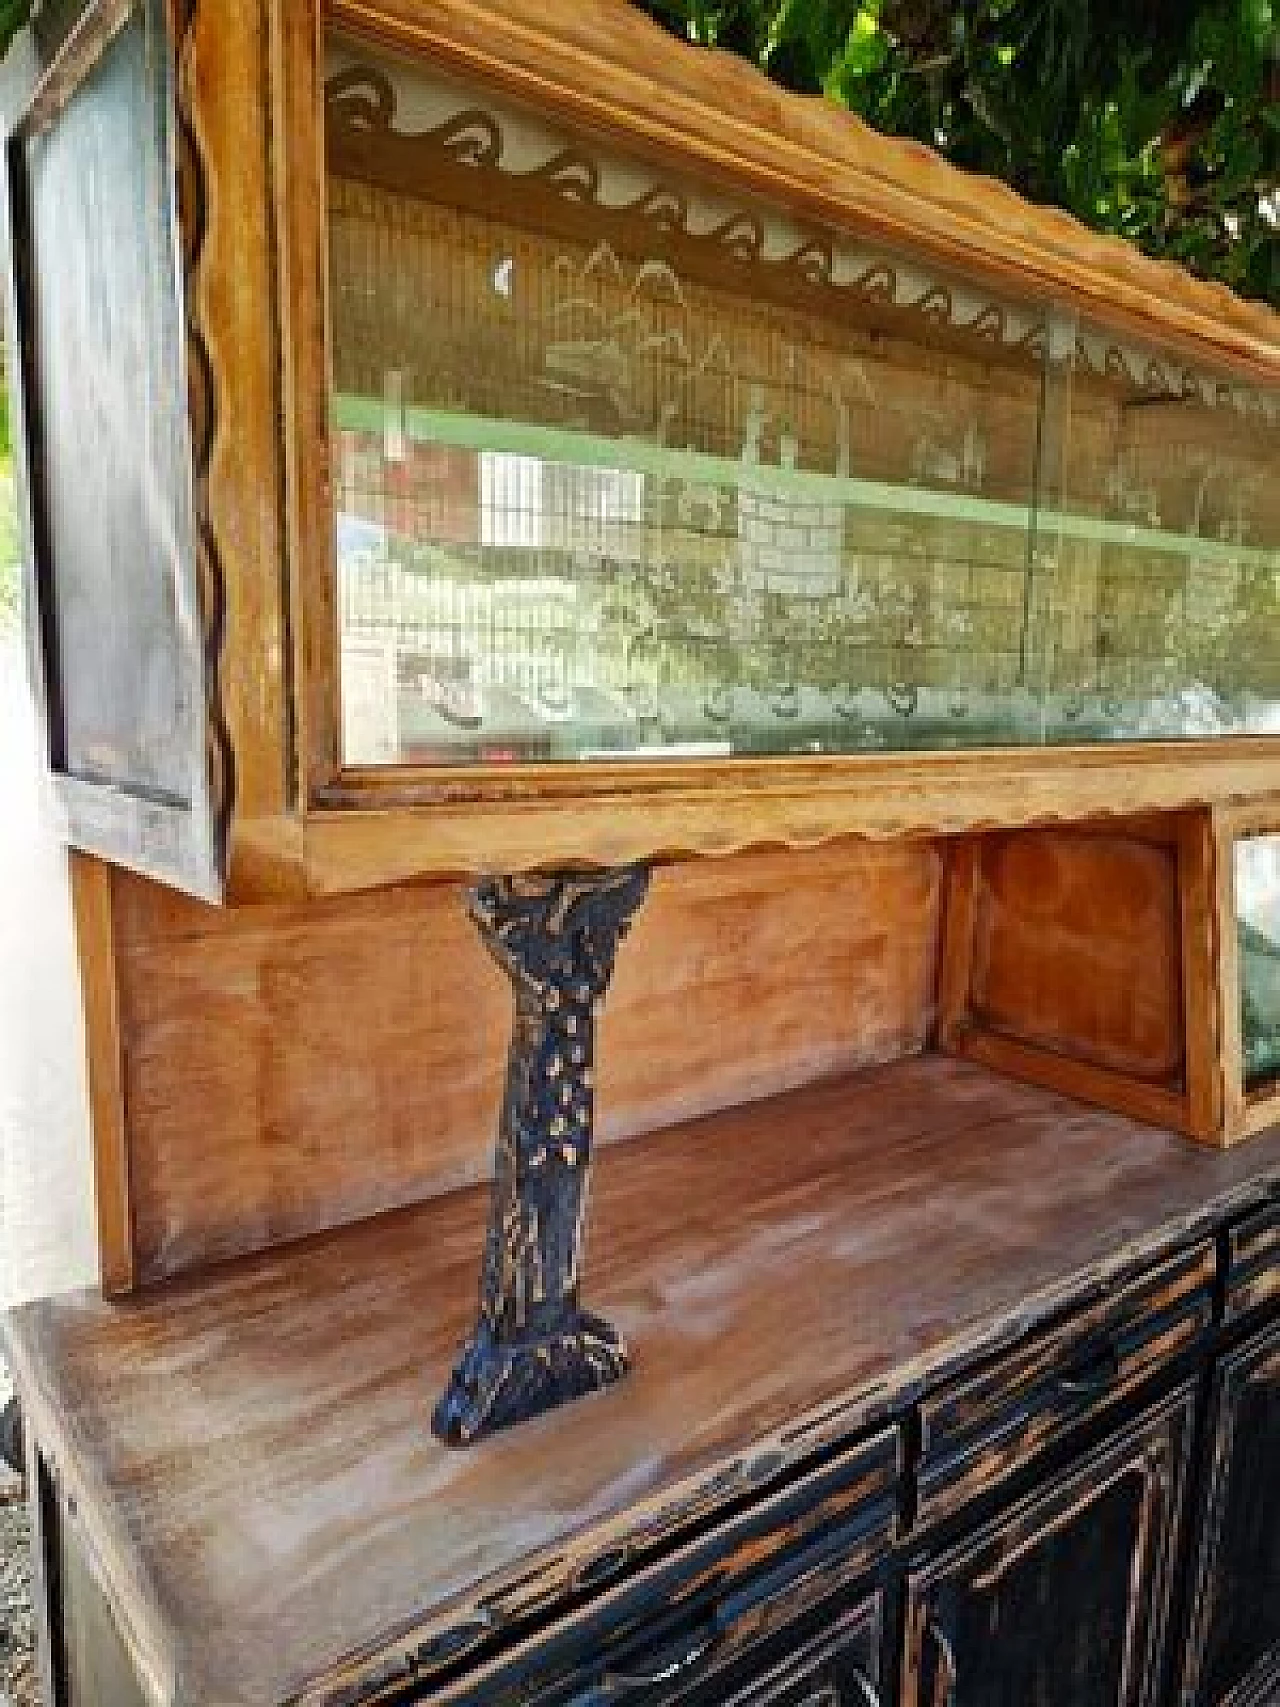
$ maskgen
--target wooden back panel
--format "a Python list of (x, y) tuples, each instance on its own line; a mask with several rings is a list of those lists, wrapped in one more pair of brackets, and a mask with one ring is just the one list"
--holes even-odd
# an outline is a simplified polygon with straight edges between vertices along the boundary
[(992, 834), (957, 840), (950, 853), (940, 991), (939, 1040), (944, 1048), (1045, 1085), (1209, 1141), (1222, 1141), (1216, 1022), (1212, 1009), (1215, 908), (1212, 839), (1204, 815), (1186, 814)]
[(971, 1000), (976, 1023), (1156, 1084), (1180, 1083), (1184, 1053), (1179, 893), (1176, 849), (1120, 836), (1048, 831), (990, 838), (984, 845), (975, 928)]
[[(510, 1020), (510, 992), (482, 948), (457, 886), (408, 886), (317, 903), (217, 911), (129, 875), (95, 865), (79, 886), (106, 1286), (114, 1292), (435, 1194), (486, 1175), (497, 1118)], [(932, 1022), (943, 860), (933, 841), (853, 842), (804, 853), (776, 852), (662, 869), (620, 957), (600, 1033), (599, 1129), (610, 1140), (924, 1047)]]

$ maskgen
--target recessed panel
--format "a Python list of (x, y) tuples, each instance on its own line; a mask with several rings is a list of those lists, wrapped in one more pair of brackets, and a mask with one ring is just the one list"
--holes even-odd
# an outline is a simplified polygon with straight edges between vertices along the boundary
[(167, 44), (159, 7), (137, 7), (63, 105), (30, 121), (10, 146), (16, 221), (29, 246), (19, 285), (36, 563), (53, 766), (59, 772), (177, 807), (190, 805), (198, 709), (188, 653), (194, 618), (181, 589), (192, 573), (190, 471), (177, 252), (172, 224), (174, 170), (168, 141)]

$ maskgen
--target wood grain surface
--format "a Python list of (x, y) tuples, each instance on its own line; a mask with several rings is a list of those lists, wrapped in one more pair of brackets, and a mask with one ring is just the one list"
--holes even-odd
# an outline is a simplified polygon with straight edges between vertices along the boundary
[(972, 1014), (976, 1024), (1155, 1083), (1177, 1087), (1184, 1072), (1181, 924), (1176, 850), (1125, 836), (1079, 834), (1064, 830), (985, 838), (982, 846), (972, 971)]
[(883, 1066), (707, 1118), (605, 1152), (599, 1164), (583, 1294), (628, 1334), (635, 1370), (614, 1389), (458, 1454), (431, 1439), (426, 1417), (471, 1317), (487, 1194), (472, 1189), (287, 1250), (241, 1261), (118, 1306), (86, 1294), (30, 1306), (4, 1320), (4, 1341), (35, 1430), (51, 1456), (131, 1646), (182, 1679), (183, 1699), (262, 1704), (299, 1692), (324, 1700), (321, 1678), (350, 1651), (463, 1612), (478, 1588), (523, 1579), (526, 1596), (571, 1579), (596, 1548), (639, 1535), (692, 1484), (762, 1442), (795, 1459), (802, 1420), (823, 1412), (827, 1429), (853, 1430), (976, 1352), (1005, 1344), (1072, 1298), (1084, 1299), (1280, 1180), (1280, 1132), (1236, 1151), (1216, 1152), (934, 1055)]
[[(121, 1064), (130, 1207), (131, 1273), (141, 1282), (407, 1203), (489, 1174), (511, 1017), (509, 992), (468, 919), (459, 887), (416, 886), (322, 903), (218, 912), (119, 872), (111, 879), (119, 999), (89, 1013), (95, 1056)], [(598, 1118), (603, 1138), (619, 1138), (923, 1047), (931, 1027), (942, 856), (929, 841), (874, 844), (849, 841), (794, 857), (776, 853), (662, 870), (622, 952), (601, 1025)], [(114, 1048), (97, 1034), (118, 1025)]]

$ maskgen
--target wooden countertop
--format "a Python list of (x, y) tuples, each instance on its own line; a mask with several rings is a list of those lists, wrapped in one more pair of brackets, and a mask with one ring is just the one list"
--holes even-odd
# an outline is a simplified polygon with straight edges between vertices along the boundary
[(812, 1086), (608, 1149), (598, 1161), (583, 1296), (627, 1334), (635, 1369), (618, 1387), (459, 1453), (432, 1439), (427, 1417), (472, 1318), (488, 1194), (475, 1189), (214, 1271), (123, 1305), (80, 1294), (23, 1307), (5, 1320), (2, 1336), (30, 1417), (77, 1509), (76, 1520), (155, 1699), (252, 1704), (327, 1697), (323, 1679), (356, 1651), (389, 1659), (473, 1606), (478, 1589), (515, 1607), (557, 1592), (601, 1547), (707, 1510), (707, 1483), (742, 1453), (768, 1443), (792, 1461), (884, 1414), (941, 1372), (1258, 1196), (1280, 1176), (1280, 1131), (1222, 1153), (935, 1055)]

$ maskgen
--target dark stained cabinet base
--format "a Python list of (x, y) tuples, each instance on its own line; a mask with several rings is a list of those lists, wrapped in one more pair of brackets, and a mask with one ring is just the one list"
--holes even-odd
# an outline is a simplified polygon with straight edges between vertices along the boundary
[(1189, 1641), (1180, 1707), (1270, 1707), (1280, 1700), (1280, 1321), (1250, 1338), (1223, 1359), (1216, 1374), (1209, 1423), (1209, 1466), (1194, 1564)]
[(1155, 1707), (1168, 1621), (1171, 1574), (1194, 1431), (1196, 1396), (1187, 1386), (1154, 1412), (971, 1536), (910, 1572), (908, 1580), (906, 1658), (901, 1707), (1089, 1707)]

